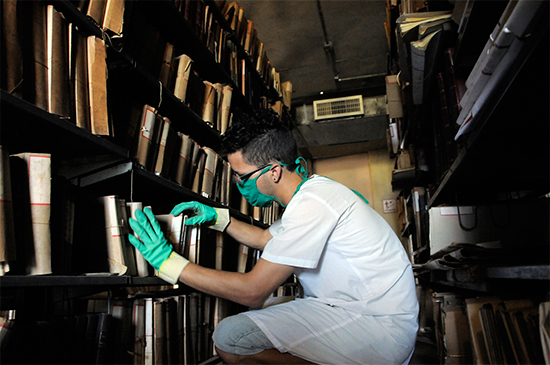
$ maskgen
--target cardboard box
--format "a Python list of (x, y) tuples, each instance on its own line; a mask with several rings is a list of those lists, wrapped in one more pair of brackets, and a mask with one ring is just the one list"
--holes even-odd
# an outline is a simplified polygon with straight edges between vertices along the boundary
[(454, 243), (479, 243), (482, 235), (479, 223), (472, 231), (463, 229), (460, 225), (460, 221), (463, 226), (469, 228), (474, 226), (476, 222), (474, 212), (475, 207), (469, 206), (451, 207), (437, 207), (429, 209), (429, 230), (430, 250), (431, 256), (440, 250)]
[(456, 206), (436, 207), (429, 209), (429, 228), (430, 254), (434, 255), (438, 251), (454, 243), (480, 243), (496, 241), (500, 241), (503, 248), (523, 247), (527, 248), (537, 246), (549, 240), (549, 215), (548, 202), (541, 200), (538, 204), (526, 204), (512, 203), (478, 207), (468, 206), (460, 206), (460, 210)]
[(408, 150), (402, 150), (400, 154), (398, 155), (397, 160), (397, 165), (398, 169), (406, 169), (412, 167), (412, 161), (410, 153)]
[(389, 118), (403, 118), (403, 111), (402, 92), (400, 87), (397, 81), (397, 75), (390, 75), (386, 77), (386, 82), (387, 104)]
[(444, 309), (443, 319), (445, 352), (445, 364), (471, 364), (472, 362), (471, 346), (469, 328), (466, 312), (464, 307), (453, 306)]
[(455, 292), (434, 292), (432, 296), (434, 321), (436, 340), (438, 348), (438, 355), (441, 364), (449, 365), (454, 364), (472, 364), (472, 358), (469, 327), (466, 312), (466, 307), (463, 295)]

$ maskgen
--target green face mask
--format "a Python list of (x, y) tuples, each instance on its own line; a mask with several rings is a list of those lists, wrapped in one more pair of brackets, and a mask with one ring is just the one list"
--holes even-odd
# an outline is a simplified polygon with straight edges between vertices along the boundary
[(271, 168), (272, 164), (263, 169), (257, 177), (252, 179), (248, 179), (238, 182), (237, 186), (239, 190), (242, 195), (248, 202), (254, 206), (259, 207), (266, 207), (270, 205), (276, 197), (271, 196), (261, 193), (257, 187), (256, 182), (257, 179)]
[[(257, 183), (256, 182), (259, 177), (265, 173), (270, 169), (272, 165), (270, 165), (263, 169), (257, 177), (252, 179), (248, 179), (238, 182), (237, 186), (239, 190), (242, 195), (248, 202), (254, 206), (259, 207), (266, 207), (272, 204), (275, 199), (282, 205), (280, 206), (286, 207), (277, 198), (261, 193), (257, 187)], [(301, 186), (307, 179), (307, 164), (305, 169), (299, 162), (304, 159), (300, 157), (294, 162), (298, 164), (298, 166), (296, 170), (303, 180), (297, 188), (294, 194), (299, 190)], [(278, 164), (282, 166), (286, 166), (289, 164), (280, 163)]]

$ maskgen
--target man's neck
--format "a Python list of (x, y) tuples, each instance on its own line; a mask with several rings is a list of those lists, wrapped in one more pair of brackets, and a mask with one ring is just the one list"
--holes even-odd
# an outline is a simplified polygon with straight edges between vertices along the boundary
[(282, 178), (278, 185), (277, 190), (279, 197), (280, 201), (286, 206), (290, 201), (295, 193), (297, 189), (299, 184), (303, 181), (302, 177), (297, 174), (296, 171), (291, 172), (286, 170)]

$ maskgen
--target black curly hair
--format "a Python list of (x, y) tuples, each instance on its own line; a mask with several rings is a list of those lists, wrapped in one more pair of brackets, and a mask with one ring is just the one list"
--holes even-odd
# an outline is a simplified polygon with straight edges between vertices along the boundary
[(279, 162), (288, 164), (287, 168), (292, 171), (296, 167), (295, 162), (297, 158), (297, 145), (292, 133), (280, 120), (276, 112), (271, 109), (261, 109), (254, 114), (250, 115), (244, 114), (234, 119), (222, 137), (222, 149), (225, 154), (229, 154), (241, 151), (246, 163), (260, 167), (275, 162)]

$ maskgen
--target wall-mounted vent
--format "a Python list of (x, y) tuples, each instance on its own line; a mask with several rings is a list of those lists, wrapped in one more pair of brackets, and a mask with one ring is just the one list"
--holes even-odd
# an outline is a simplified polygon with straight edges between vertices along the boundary
[(327, 119), (334, 118), (363, 115), (364, 111), (362, 94), (354, 96), (314, 101), (314, 110), (315, 120)]

